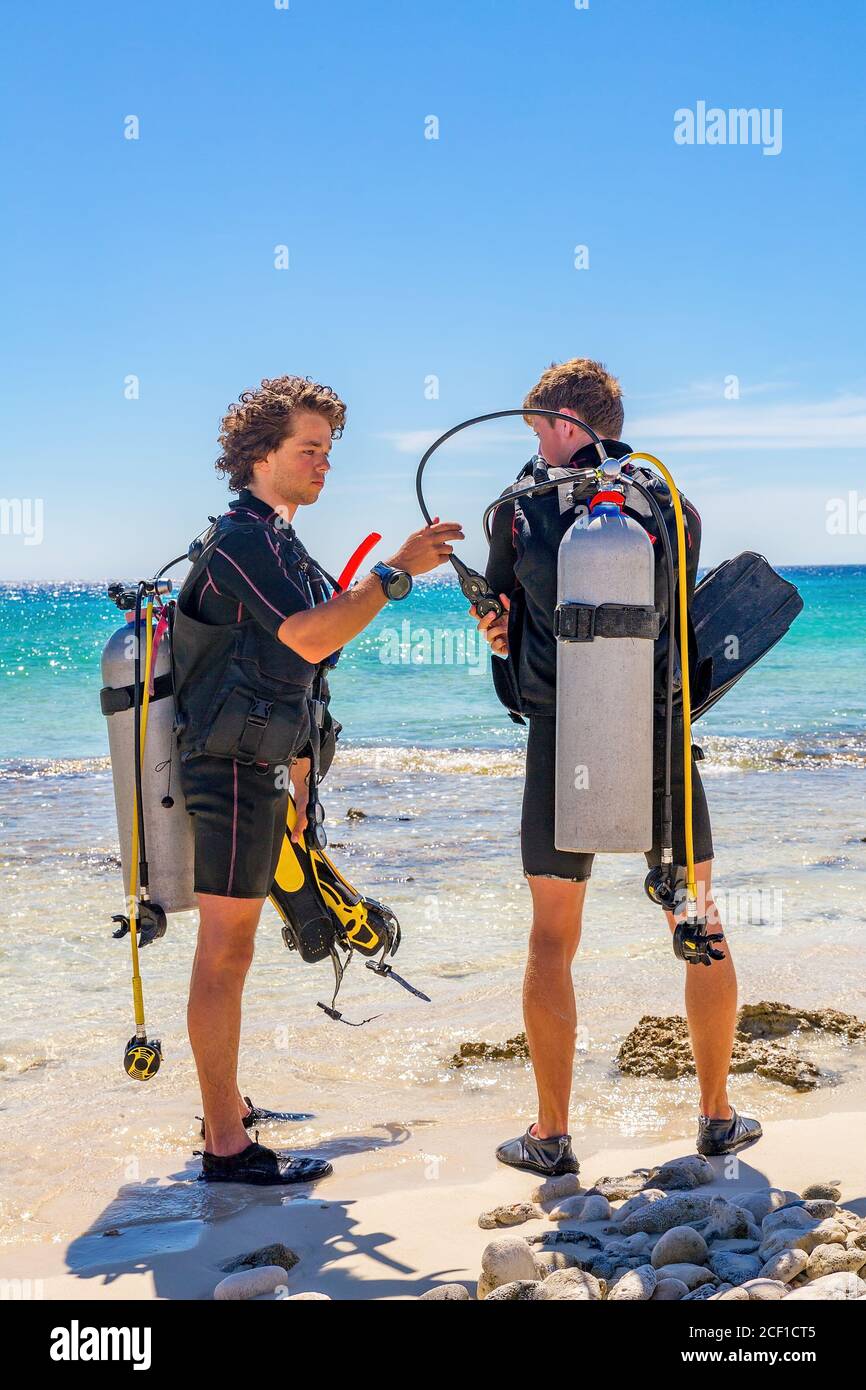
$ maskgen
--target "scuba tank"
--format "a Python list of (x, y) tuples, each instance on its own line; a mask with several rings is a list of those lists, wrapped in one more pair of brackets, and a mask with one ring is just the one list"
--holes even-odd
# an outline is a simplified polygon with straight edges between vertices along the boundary
[[(483, 421), (532, 415), (579, 425), (597, 449), (598, 466), (568, 471), (576, 483), (589, 483), (595, 492), (594, 502), (604, 509), (588, 527), (589, 541), (576, 539), (581, 528), (573, 524), (560, 546), (568, 542), (558, 558), (558, 601), (554, 616), (554, 634), (557, 641), (557, 750), (555, 823), (556, 843), (560, 849), (644, 849), (652, 846), (652, 823), (646, 824), (647, 752), (649, 757), (650, 812), (652, 799), (653, 639), (659, 636), (660, 619), (654, 608), (654, 574), (649, 537), (644, 548), (621, 513), (625, 493), (611, 494), (611, 485), (634, 488), (653, 513), (663, 550), (667, 577), (667, 612), (672, 625), (676, 612), (680, 652), (689, 653), (685, 520), (681, 498), (670, 472), (660, 460), (644, 452), (630, 452), (625, 458), (609, 459), (603, 440), (586, 422), (559, 411), (524, 407), (481, 414), (454, 426), (429, 445), (416, 470), (416, 494), (426, 523), (433, 521), (422, 490), (422, 475), (432, 455), (451, 437)], [(649, 873), (644, 886), (651, 900), (678, 916), (673, 935), (674, 954), (685, 963), (709, 965), (725, 956), (717, 947), (721, 934), (707, 932), (707, 919), (701, 915), (695, 871), (692, 816), (690, 675), (688, 658), (681, 669), (682, 733), (684, 781), (685, 892), (679, 897), (672, 845), (672, 759), (675, 656), (673, 638), (667, 645), (664, 724), (664, 778), (661, 805), (660, 866)], [(476, 615), (501, 617), (505, 609), (486, 578), (450, 554), (463, 593), (474, 606)], [(561, 489), (563, 469), (554, 478), (540, 455), (532, 461), (532, 477), (496, 499), (484, 512), (483, 527), (490, 541), (489, 518), (500, 504)], [(592, 810), (605, 816), (601, 830), (577, 808), (576, 796), (590, 792), (594, 774), (602, 784), (615, 770), (620, 781), (614, 781), (615, 801), (637, 792), (639, 804), (614, 813), (588, 797)], [(650, 464), (666, 483), (677, 529), (675, 554), (663, 512), (651, 489), (626, 469), (634, 459)], [(597, 750), (576, 730), (565, 733), (564, 723), (594, 725), (596, 741), (628, 740), (628, 756), (620, 759), (616, 748)], [(578, 658), (561, 654), (563, 644), (599, 647), (585, 667)], [(600, 552), (609, 543), (626, 573), (618, 575), (616, 563)], [(581, 573), (582, 558), (592, 559), (591, 573)], [(608, 653), (600, 644), (616, 638)]]
[[(141, 791), (150, 873), (149, 892), (165, 914), (194, 909), (193, 872), (194, 844), (191, 819), (186, 810), (179, 779), (179, 756), (174, 732), (175, 706), (171, 675), (171, 652), (167, 623), (157, 624), (158, 643), (153, 656), (153, 679), (141, 761)], [(134, 697), (135, 614), (129, 611), (125, 623), (112, 634), (103, 651), (101, 661), (102, 678), (101, 707), (107, 719), (109, 743), (125, 895), (128, 901), (132, 874), (131, 858), (135, 777)], [(139, 626), (139, 645), (143, 653), (146, 640), (146, 615)]]
[[(644, 527), (622, 512), (623, 493), (602, 491), (591, 498), (589, 518), (579, 517), (566, 532), (558, 550), (558, 603), (554, 617), (557, 657), (557, 704), (555, 796), (555, 846), (559, 850), (623, 852), (648, 850), (653, 841), (653, 642), (659, 631), (654, 602), (654, 559), (652, 543)], [(614, 708), (619, 716), (615, 728), (606, 716), (599, 725), (596, 715)]]
[[(172, 649), (176, 600), (168, 598), (174, 586), (162, 576), (177, 564), (199, 560), (205, 544), (199, 535), (184, 554), (168, 562), (155, 577), (130, 585), (112, 583), (106, 593), (127, 619), (111, 636), (103, 651), (100, 704), (107, 721), (127, 913), (114, 915), (115, 939), (130, 937), (135, 1032), (124, 1048), (124, 1069), (133, 1080), (147, 1081), (156, 1075), (163, 1060), (162, 1043), (147, 1032), (139, 950), (165, 935), (167, 914), (194, 909), (194, 828), (180, 784), (174, 669)], [(395, 953), (401, 941), (400, 923), (387, 907), (357, 892), (325, 855), (324, 813), (317, 792), (321, 752), (321, 731), (326, 715), (325, 671), (337, 663), (338, 652), (319, 665), (309, 701), (315, 715), (315, 733), (311, 733), (312, 772), (303, 850), (296, 853), (289, 837), (297, 816), (290, 796), (283, 851), (270, 897), (282, 917), (286, 944), (309, 962), (331, 957), (337, 983), (330, 1005), (319, 1005), (334, 1021), (350, 1022), (334, 1007), (345, 969), (355, 950), (368, 957), (366, 967), (384, 979), (393, 979), (417, 998), (429, 1002), (428, 997), (397, 974), (384, 958)], [(382, 537), (373, 532), (357, 548), (337, 583), (320, 571), (335, 592), (348, 587), (364, 557)], [(325, 601), (329, 592), (317, 583), (317, 602)], [(321, 772), (329, 766), (332, 749)]]

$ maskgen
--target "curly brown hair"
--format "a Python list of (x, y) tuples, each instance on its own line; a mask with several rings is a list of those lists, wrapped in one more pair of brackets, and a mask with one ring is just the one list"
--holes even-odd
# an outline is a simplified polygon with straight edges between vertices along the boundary
[[(621, 387), (617, 379), (607, 372), (603, 364), (591, 359), (576, 358), (560, 364), (552, 363), (523, 401), (524, 407), (560, 411), (568, 407), (602, 436), (611, 439), (620, 439), (624, 418)], [(526, 423), (531, 427), (537, 417), (527, 416)]]
[(346, 417), (346, 405), (330, 387), (314, 382), (308, 377), (286, 376), (262, 380), (260, 387), (243, 392), (236, 403), (231, 404), (221, 422), (219, 440), (222, 450), (214, 465), (218, 472), (228, 476), (229, 486), (235, 492), (248, 485), (253, 479), (253, 466), (292, 434), (296, 413), (309, 410), (323, 416), (330, 426), (334, 440), (341, 436)]

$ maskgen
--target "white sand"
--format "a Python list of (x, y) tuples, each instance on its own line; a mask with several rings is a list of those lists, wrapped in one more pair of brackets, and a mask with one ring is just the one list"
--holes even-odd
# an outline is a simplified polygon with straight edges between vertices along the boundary
[[(527, 1199), (536, 1179), (497, 1164), (491, 1154), (504, 1134), (481, 1128), (428, 1126), (394, 1130), (391, 1142), (375, 1150), (366, 1144), (335, 1159), (335, 1173), (306, 1197), (296, 1191), (212, 1186), (187, 1181), (196, 1172), (195, 1159), (182, 1171), (155, 1171), (125, 1193), (106, 1193), (101, 1210), (64, 1211), (65, 1227), (83, 1233), (77, 1240), (7, 1248), (0, 1255), (0, 1278), (41, 1280), (37, 1295), (49, 1299), (208, 1299), (230, 1258), (278, 1240), (301, 1256), (288, 1278), (289, 1293), (319, 1291), (338, 1299), (412, 1298), (441, 1282), (466, 1282), (473, 1293), (484, 1245), (497, 1234), (478, 1228), (478, 1214), (498, 1204)], [(770, 1185), (797, 1191), (816, 1181), (835, 1179), (841, 1183), (843, 1203), (866, 1215), (866, 1114), (859, 1112), (770, 1123), (762, 1142), (745, 1151), (730, 1172), (724, 1159), (712, 1160), (718, 1180), (702, 1192), (718, 1191), (732, 1200)], [(614, 1139), (608, 1147), (579, 1154), (583, 1186), (694, 1151), (687, 1140), (628, 1147)], [(520, 1235), (555, 1229), (551, 1223), (536, 1221), (512, 1230)], [(137, 1219), (124, 1221), (124, 1199), (135, 1195)], [(85, 1234), (96, 1223), (98, 1232), (112, 1225), (120, 1235)], [(144, 1187), (149, 1201), (142, 1217)]]

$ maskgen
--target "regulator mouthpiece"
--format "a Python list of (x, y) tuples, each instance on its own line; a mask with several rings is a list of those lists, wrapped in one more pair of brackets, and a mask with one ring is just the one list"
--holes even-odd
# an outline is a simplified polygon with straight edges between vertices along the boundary
[(706, 926), (706, 919), (698, 919), (681, 923), (674, 929), (673, 946), (675, 956), (689, 964), (702, 964), (710, 967), (713, 960), (724, 960), (724, 952), (717, 949), (712, 943), (722, 941), (723, 937), (722, 933), (707, 934), (705, 930)]

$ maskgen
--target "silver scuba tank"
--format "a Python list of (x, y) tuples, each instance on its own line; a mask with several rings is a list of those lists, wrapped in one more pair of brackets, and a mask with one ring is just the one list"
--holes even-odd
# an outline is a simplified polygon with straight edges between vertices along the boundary
[(654, 558), (651, 540), (641, 525), (621, 512), (621, 494), (603, 493), (592, 500), (588, 519), (582, 516), (565, 533), (558, 552), (558, 605), (554, 622), (557, 641), (555, 848), (570, 851), (632, 852), (650, 849), (653, 837), (653, 703), (654, 639), (659, 630), (654, 605)]
[[(191, 816), (187, 813), (179, 776), (179, 758), (174, 731), (175, 704), (171, 688), (169, 641), (167, 635), (159, 643), (154, 660), (154, 693), (150, 698), (142, 770), (142, 795), (149, 877), (149, 898), (167, 913), (182, 911), (196, 907), (193, 888), (194, 866), (194, 842)], [(132, 821), (135, 796), (134, 677), (134, 618), (130, 614), (125, 624), (114, 632), (102, 652), (102, 708), (107, 717), (109, 742), (125, 894), (128, 899), (130, 886)], [(142, 621), (141, 632), (143, 673), (145, 626)]]

